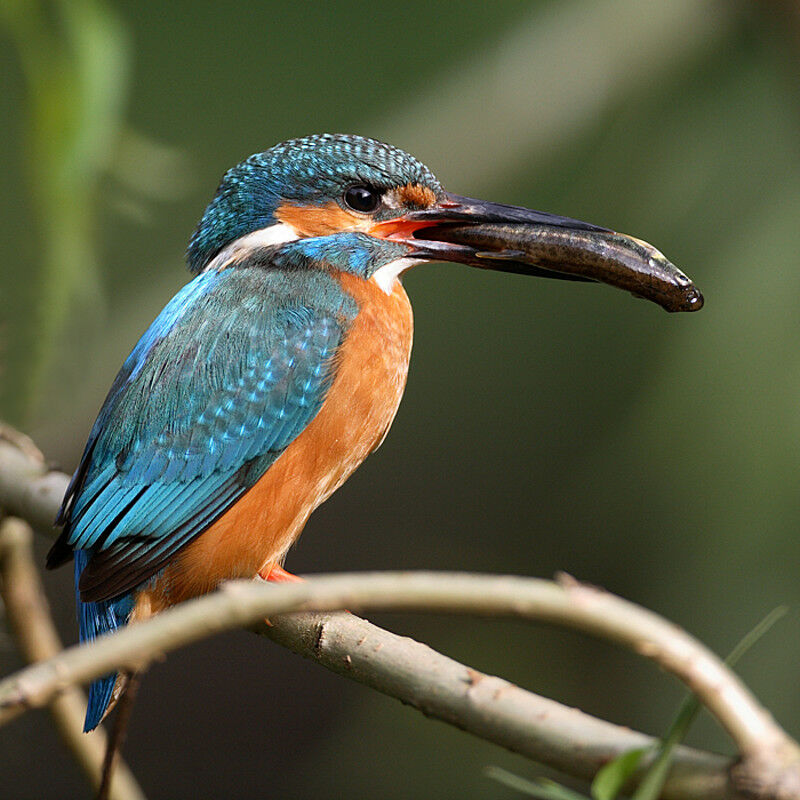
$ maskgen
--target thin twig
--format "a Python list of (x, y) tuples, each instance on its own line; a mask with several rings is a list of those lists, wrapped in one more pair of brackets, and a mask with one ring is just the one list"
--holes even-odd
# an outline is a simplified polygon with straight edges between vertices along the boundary
[(126, 674), (125, 684), (117, 704), (111, 732), (108, 738), (105, 755), (102, 766), (102, 775), (100, 785), (97, 793), (96, 800), (111, 800), (111, 792), (117, 772), (121, 762), (121, 753), (127, 734), (132, 708), (135, 702), (141, 678), (141, 673)]
[[(23, 657), (30, 662), (44, 661), (58, 654), (63, 648), (52, 621), (32, 554), (32, 531), (26, 523), (16, 518), (7, 518), (0, 523), (0, 589), (8, 621)], [(50, 712), (60, 735), (95, 788), (99, 787), (106, 742), (106, 735), (101, 728), (87, 735), (82, 732), (86, 703), (85, 695), (75, 686), (67, 688), (50, 702)], [(144, 800), (144, 795), (132, 774), (124, 763), (118, 762), (109, 797), (113, 800)]]

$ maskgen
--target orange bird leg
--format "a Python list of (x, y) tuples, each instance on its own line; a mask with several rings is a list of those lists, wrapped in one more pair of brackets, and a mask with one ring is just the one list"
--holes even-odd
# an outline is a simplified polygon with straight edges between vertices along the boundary
[(264, 580), (270, 582), (282, 583), (301, 582), (305, 581), (300, 577), (290, 573), (277, 564), (266, 567), (259, 571), (258, 575)]
[[(264, 581), (280, 583), (305, 582), (304, 579), (285, 570), (280, 566), (276, 564), (271, 567), (264, 567), (258, 574)], [(269, 618), (265, 618), (264, 622), (272, 628), (272, 624)], [(348, 609), (344, 609), (345, 613), (349, 613)]]
[[(268, 582), (283, 583), (304, 582), (304, 579), (285, 570), (279, 564), (274, 564), (271, 566), (267, 566), (261, 569), (258, 573), (259, 577)], [(272, 627), (272, 623), (268, 617), (264, 619), (265, 624)]]

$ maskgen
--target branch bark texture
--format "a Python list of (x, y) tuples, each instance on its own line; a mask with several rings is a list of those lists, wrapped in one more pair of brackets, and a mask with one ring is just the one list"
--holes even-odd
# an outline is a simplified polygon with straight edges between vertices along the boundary
[[(572, 775), (590, 780), (602, 766), (628, 750), (655, 746), (654, 738), (601, 720), (525, 690), (505, 680), (469, 668), (408, 637), (399, 636), (350, 614), (303, 613), (275, 617), (271, 625), (261, 624), (254, 628), (258, 633), (335, 672), (398, 699), (430, 717), (441, 720), (522, 755)], [(663, 797), (667, 799), (702, 798), (717, 800), (728, 797), (729, 758), (681, 747)], [(638, 770), (637, 779), (651, 763), (647, 758)]]

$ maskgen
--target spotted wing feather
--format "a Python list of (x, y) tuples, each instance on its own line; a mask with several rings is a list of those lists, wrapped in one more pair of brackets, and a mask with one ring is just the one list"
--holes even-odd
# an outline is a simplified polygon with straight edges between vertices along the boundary
[(50, 565), (58, 564), (72, 549), (91, 553), (80, 579), (80, 600), (97, 602), (124, 594), (150, 578), (179, 550), (208, 527), (247, 491), (318, 412), (332, 378), (333, 358), (343, 336), (345, 316), (328, 295), (319, 303), (319, 291), (288, 291), (282, 278), (251, 269), (196, 277), (162, 312), (126, 361), (100, 413), (62, 508), (63, 534), (51, 552)]

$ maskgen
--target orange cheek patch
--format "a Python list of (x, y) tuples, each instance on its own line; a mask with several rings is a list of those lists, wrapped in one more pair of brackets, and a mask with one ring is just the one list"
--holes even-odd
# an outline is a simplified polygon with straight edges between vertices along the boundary
[(416, 184), (408, 184), (397, 189), (397, 194), (402, 204), (415, 208), (427, 208), (431, 206), (437, 201), (434, 193), (430, 188)]
[(290, 225), (300, 236), (307, 237), (325, 236), (345, 231), (366, 231), (370, 220), (357, 214), (349, 212), (343, 209), (334, 201), (320, 206), (312, 206), (284, 204), (277, 209), (275, 216), (280, 222)]

